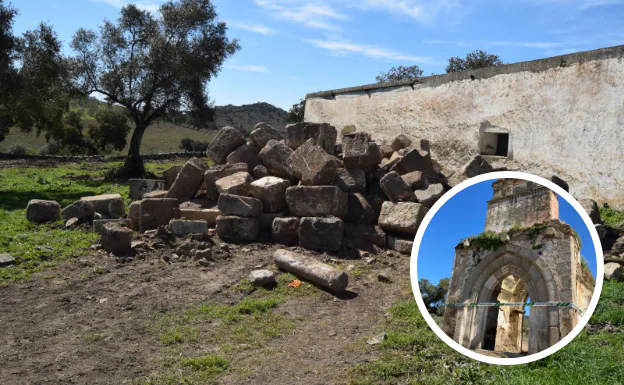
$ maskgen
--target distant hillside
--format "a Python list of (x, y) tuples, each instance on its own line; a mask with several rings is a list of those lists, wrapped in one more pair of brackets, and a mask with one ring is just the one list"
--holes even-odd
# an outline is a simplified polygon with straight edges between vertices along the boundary
[(285, 122), (287, 115), (287, 111), (264, 102), (260, 102), (252, 104), (239, 106), (230, 105), (220, 106), (215, 106), (216, 120), (216, 128), (219, 129), (225, 126), (231, 126), (242, 130), (249, 133), (257, 123), (262, 122), (268, 123), (276, 129), (281, 131), (285, 131)]

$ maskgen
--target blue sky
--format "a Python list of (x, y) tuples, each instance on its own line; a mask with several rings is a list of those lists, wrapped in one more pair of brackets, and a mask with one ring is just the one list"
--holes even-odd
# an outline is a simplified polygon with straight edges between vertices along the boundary
[[(487, 207), (487, 202), (492, 196), (492, 184), (495, 180), (489, 180), (471, 186), (463, 190), (451, 198), (434, 216), (426, 230), (422, 240), (418, 256), (418, 278), (425, 278), (434, 284), (438, 283), (441, 278), (450, 277), (453, 263), (455, 247), (462, 239), (482, 233), (484, 229)], [(559, 218), (570, 225), (579, 234), (582, 244), (581, 253), (588, 261), (588, 265), (595, 278), (596, 274), (596, 255), (589, 231), (579, 214), (563, 198), (559, 197)]]
[[(222, 72), (210, 85), (211, 96), (218, 105), (229, 104), (238, 105), (264, 101), (286, 109), (310, 92), (374, 83), (376, 75), (394, 66), (418, 64), (426, 74), (443, 73), (448, 58), (480, 49), (499, 54), (504, 62), (515, 62), (616, 45), (624, 43), (624, 0), (428, 0), (215, 0), (220, 18), (230, 24), (229, 36), (239, 38), (243, 49), (226, 62)], [(115, 19), (126, 0), (9, 0), (21, 11), (15, 25), (17, 33), (33, 28), (42, 20), (53, 24), (61, 39), (67, 44), (78, 27), (95, 29), (105, 18)], [(162, 0), (138, 0), (139, 7), (155, 11)]]

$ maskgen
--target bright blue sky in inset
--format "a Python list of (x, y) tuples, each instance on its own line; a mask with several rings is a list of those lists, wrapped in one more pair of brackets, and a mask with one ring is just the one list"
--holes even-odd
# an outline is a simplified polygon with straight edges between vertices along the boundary
[[(499, 54), (504, 62), (511, 63), (624, 44), (624, 0), (318, 0), (214, 0), (220, 18), (229, 24), (228, 36), (239, 38), (243, 49), (226, 62), (222, 72), (210, 85), (210, 94), (217, 105), (232, 104), (240, 105), (263, 101), (287, 109), (310, 92), (374, 83), (376, 75), (394, 66), (418, 64), (426, 75), (443, 73), (449, 57), (465, 55), (478, 48)], [(20, 10), (14, 32), (21, 33), (43, 21), (51, 23), (67, 47), (75, 31), (80, 27), (95, 29), (105, 19), (117, 19), (121, 6), (132, 2), (128, 0), (7, 0)], [(139, 7), (155, 12), (165, 0), (136, 0)]]
[[(432, 284), (437, 284), (441, 278), (450, 277), (454, 258), (455, 247), (462, 239), (484, 232), (487, 207), (487, 201), (492, 198), (492, 183), (496, 180), (487, 180), (468, 187), (457, 194), (444, 204), (440, 210), (434, 215), (425, 232), (420, 246), (417, 263), (418, 271), (418, 278), (427, 278)], [(589, 230), (576, 210), (564, 199), (559, 196), (559, 213), (560, 219), (568, 224), (579, 234), (582, 244), (581, 253), (588, 261), (589, 267), (595, 278), (597, 265), (595, 251)]]

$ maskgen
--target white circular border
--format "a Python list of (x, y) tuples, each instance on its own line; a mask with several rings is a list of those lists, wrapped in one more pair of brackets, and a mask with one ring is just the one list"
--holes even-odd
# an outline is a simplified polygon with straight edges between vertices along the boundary
[[(453, 349), (466, 356), (485, 363), (501, 365), (513, 365), (524, 364), (535, 361), (553, 354), (571, 342), (584, 328), (596, 308), (602, 290), (604, 275), (604, 258), (598, 234), (592, 221), (580, 204), (567, 192), (559, 186), (548, 180), (528, 173), (507, 171), (501, 171), (484, 174), (468, 179), (454, 187), (442, 196), (432, 207), (428, 212), (421, 223), (417, 232), (412, 250), (410, 265), (410, 272), (412, 289), (420, 312), (427, 323), (437, 336)], [(428, 312), (420, 293), (417, 271), (417, 258), (421, 242), (427, 227), (434, 216), (443, 205), (456, 194), (468, 187), (484, 181), (498, 179), (510, 179), (508, 178), (528, 180), (549, 188), (565, 199), (579, 214), (588, 228), (595, 248), (597, 263), (597, 273), (593, 296), (587, 309), (579, 322), (570, 333), (554, 345), (542, 351), (526, 356), (514, 358), (506, 358), (492, 357), (480, 354), (461, 345), (448, 336), (436, 323)]]

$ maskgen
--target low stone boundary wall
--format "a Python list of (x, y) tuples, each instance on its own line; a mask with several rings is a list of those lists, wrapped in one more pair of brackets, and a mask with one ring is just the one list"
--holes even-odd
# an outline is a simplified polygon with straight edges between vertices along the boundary
[[(0, 153), (0, 160), (52, 160), (60, 162), (85, 161), (122, 161), (126, 159), (127, 155), (103, 155), (81, 156), (66, 156), (44, 155), (19, 155), (3, 153)], [(186, 157), (190, 158), (195, 157), (206, 157), (205, 152), (171, 152), (173, 153), (149, 154), (142, 155), (143, 160), (156, 160), (173, 158)]]

